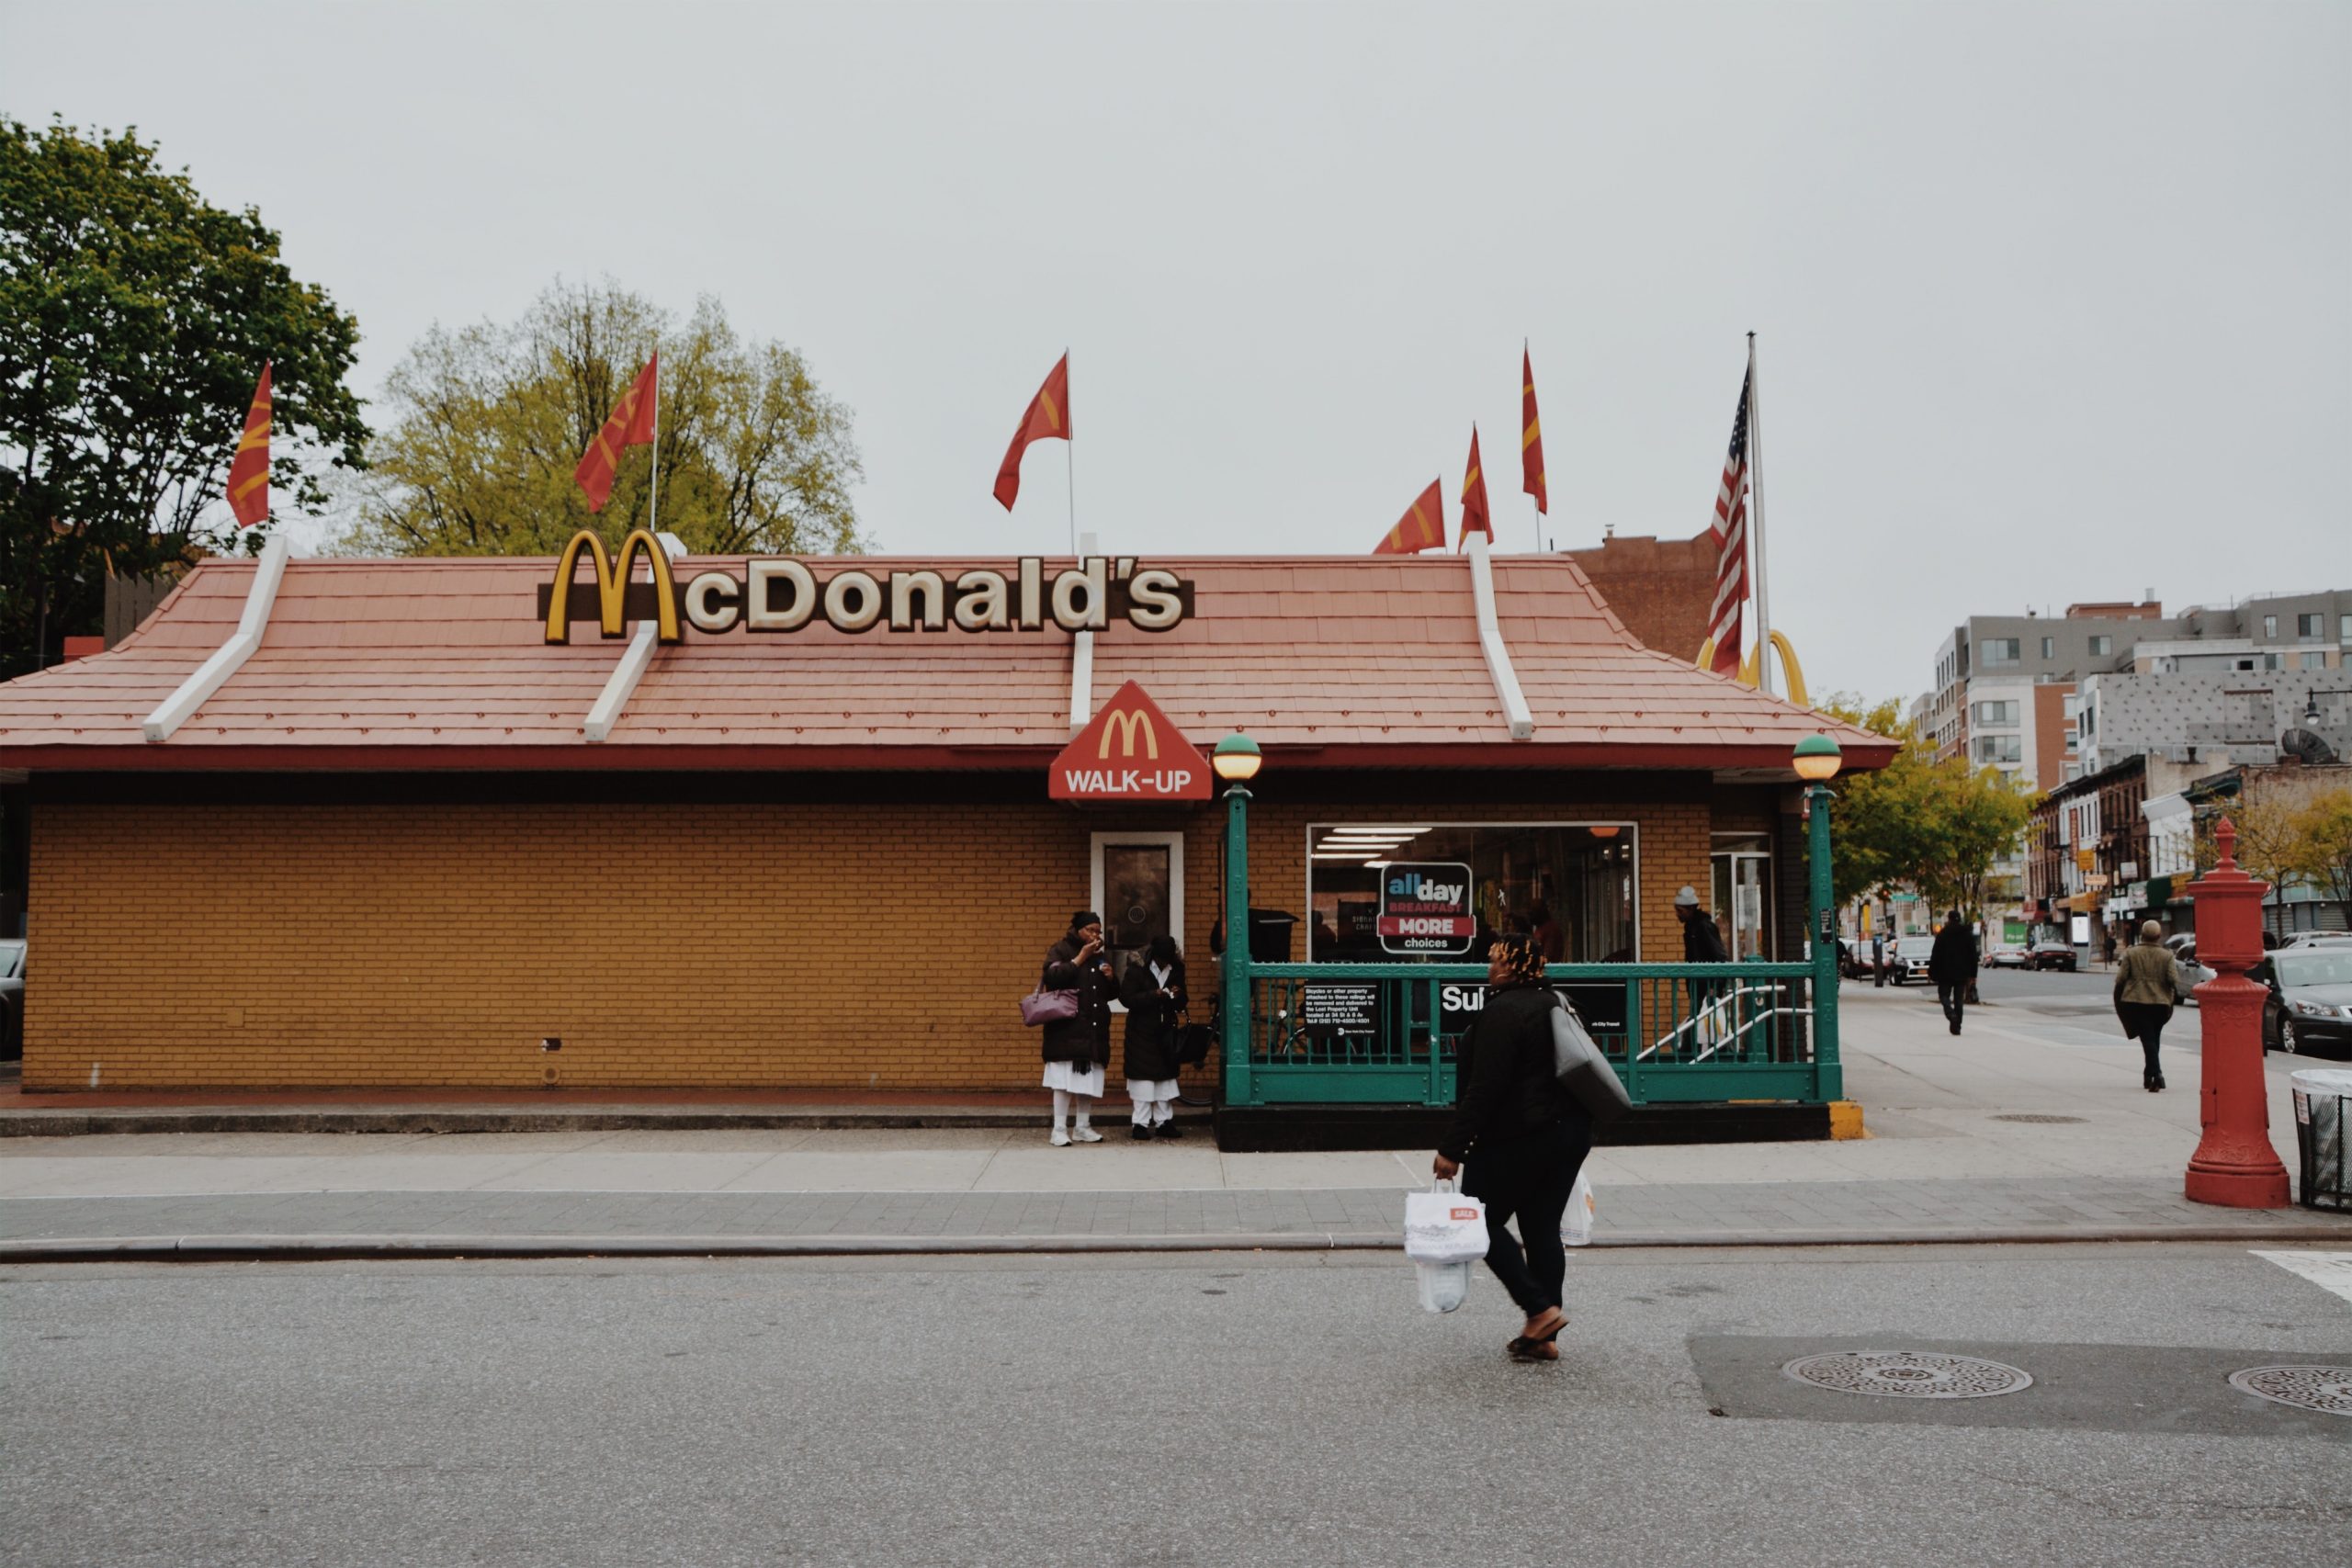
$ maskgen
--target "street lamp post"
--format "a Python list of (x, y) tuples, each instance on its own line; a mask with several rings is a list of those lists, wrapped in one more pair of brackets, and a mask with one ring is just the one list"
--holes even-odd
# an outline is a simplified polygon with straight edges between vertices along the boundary
[(1255, 777), (1263, 762), (1258, 745), (1243, 733), (1235, 732), (1219, 740), (1211, 755), (1211, 768), (1226, 784), (1225, 796), (1228, 808), (1225, 850), (1224, 951), (1221, 956), (1219, 1014), (1225, 1057), (1224, 1088), (1227, 1104), (1251, 1101), (1250, 1061), (1250, 939), (1247, 823), (1248, 781)]
[(1829, 737), (1816, 733), (1798, 741), (1792, 757), (1796, 773), (1808, 784), (1804, 796), (1808, 825), (1809, 922), (1812, 929), (1814, 1050), (1816, 1091), (1825, 1101), (1842, 1099), (1842, 1069), (1838, 1050), (1838, 1006), (1839, 979), (1830, 857), (1829, 803), (1834, 795), (1828, 784), (1842, 766), (1842, 751)]

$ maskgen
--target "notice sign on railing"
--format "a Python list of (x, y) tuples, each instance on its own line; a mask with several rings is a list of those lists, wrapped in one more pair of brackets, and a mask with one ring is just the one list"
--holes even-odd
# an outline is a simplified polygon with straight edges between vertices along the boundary
[(1473, 878), (1469, 865), (1456, 863), (1397, 863), (1380, 869), (1381, 897), (1376, 927), (1384, 952), (1421, 955), (1459, 955), (1470, 953), (1477, 924), (1472, 907)]
[(1377, 982), (1310, 982), (1300, 987), (1299, 1023), (1309, 1037), (1376, 1036), (1380, 1030), (1381, 985)]

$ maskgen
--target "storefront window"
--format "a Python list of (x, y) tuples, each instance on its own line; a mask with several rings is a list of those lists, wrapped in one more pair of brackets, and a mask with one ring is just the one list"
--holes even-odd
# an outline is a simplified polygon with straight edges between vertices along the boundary
[(1521, 930), (1535, 936), (1549, 960), (1572, 963), (1632, 962), (1637, 958), (1637, 829), (1632, 823), (1437, 824), (1321, 824), (1309, 829), (1307, 958), (1312, 962), (1401, 962), (1483, 963), (1487, 942), (1497, 933)]
[(1736, 961), (1770, 958), (1771, 857), (1767, 836), (1717, 834), (1713, 842), (1713, 884), (1712, 907), (1729, 957)]

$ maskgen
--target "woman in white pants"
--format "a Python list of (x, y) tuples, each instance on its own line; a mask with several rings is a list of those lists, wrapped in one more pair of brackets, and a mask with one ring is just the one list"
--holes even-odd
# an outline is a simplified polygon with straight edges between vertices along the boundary
[(1041, 984), (1042, 989), (1076, 991), (1079, 1008), (1074, 1017), (1047, 1022), (1043, 1028), (1044, 1087), (1053, 1091), (1053, 1124), (1049, 1141), (1055, 1146), (1102, 1141), (1091, 1125), (1091, 1105), (1103, 1092), (1110, 1053), (1110, 1004), (1115, 990), (1110, 964), (1103, 953), (1101, 916), (1083, 909), (1072, 916), (1069, 931), (1047, 952)]
[(1180, 1032), (1187, 1002), (1183, 962), (1172, 936), (1154, 936), (1143, 956), (1129, 964), (1120, 983), (1120, 999), (1127, 1011), (1125, 1036), (1125, 1070), (1132, 1111), (1131, 1137), (1138, 1141), (1152, 1137), (1175, 1138), (1182, 1135), (1173, 1120), (1173, 1104), (1178, 1089)]

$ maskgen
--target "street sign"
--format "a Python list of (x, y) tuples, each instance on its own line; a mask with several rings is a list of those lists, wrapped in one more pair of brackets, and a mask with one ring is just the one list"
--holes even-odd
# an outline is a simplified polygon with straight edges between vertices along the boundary
[(1461, 955), (1470, 953), (1477, 925), (1472, 904), (1473, 877), (1469, 865), (1457, 863), (1395, 863), (1380, 870), (1381, 900), (1375, 925), (1384, 952), (1421, 955)]

